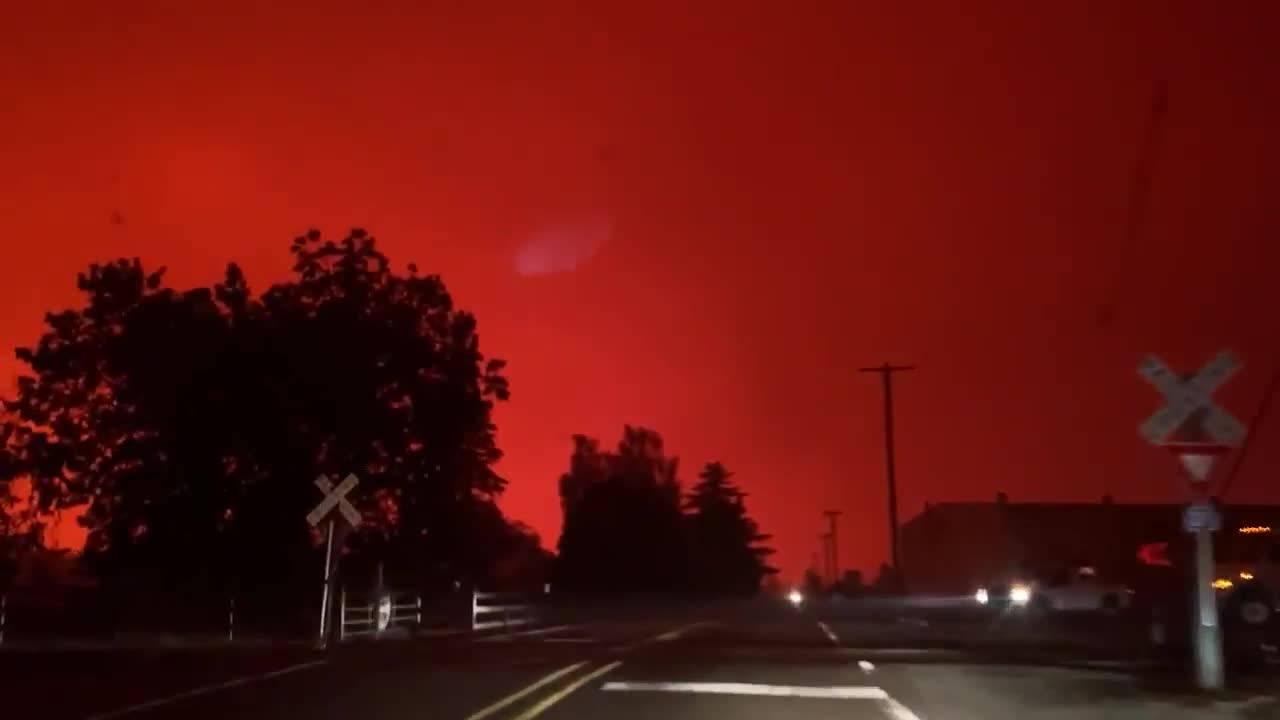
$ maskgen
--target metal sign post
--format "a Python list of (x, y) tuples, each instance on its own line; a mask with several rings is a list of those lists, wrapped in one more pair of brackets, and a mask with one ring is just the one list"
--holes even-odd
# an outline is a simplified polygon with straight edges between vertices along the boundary
[(358, 527), (361, 519), (360, 514), (346, 497), (348, 493), (358, 485), (358, 479), (353, 473), (335, 487), (326, 476), (322, 475), (315, 480), (315, 484), (326, 496), (306, 517), (309, 524), (315, 527), (325, 521), (326, 527), (324, 578), (319, 625), (319, 644), (324, 647), (329, 635), (329, 608), (333, 582), (333, 563), (334, 541), (337, 519), (332, 513), (336, 509), (352, 528)]
[[(1195, 576), (1196, 626), (1194, 640), (1197, 682), (1203, 690), (1220, 690), (1224, 685), (1224, 661), (1216, 595), (1213, 587), (1214, 573), (1213, 532), (1220, 528), (1221, 519), (1207, 489), (1215, 459), (1230, 447), (1240, 444), (1245, 428), (1236, 418), (1213, 402), (1211, 394), (1241, 366), (1231, 352), (1223, 351), (1201, 370), (1185, 379), (1172, 371), (1158, 358), (1151, 356), (1139, 367), (1139, 374), (1156, 388), (1168, 403), (1139, 426), (1140, 433), (1150, 444), (1167, 447), (1177, 454), (1193, 490), (1193, 501), (1184, 511), (1183, 528), (1195, 536)], [(1169, 439), (1181, 430), (1190, 440), (1185, 442)]]

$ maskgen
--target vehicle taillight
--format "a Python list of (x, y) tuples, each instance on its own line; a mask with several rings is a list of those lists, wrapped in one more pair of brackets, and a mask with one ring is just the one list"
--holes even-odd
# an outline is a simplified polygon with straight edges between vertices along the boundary
[(1158, 566), (1173, 566), (1169, 558), (1168, 547), (1168, 542), (1157, 542), (1155, 543), (1150, 543), (1140, 546), (1137, 552), (1137, 557), (1142, 564)]

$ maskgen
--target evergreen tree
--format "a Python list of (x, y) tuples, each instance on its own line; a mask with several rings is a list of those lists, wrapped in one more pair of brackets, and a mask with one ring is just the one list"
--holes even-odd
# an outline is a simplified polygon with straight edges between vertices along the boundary
[(770, 538), (760, 533), (757, 524), (747, 513), (745, 506), (746, 495), (731, 481), (732, 475), (720, 462), (711, 462), (705, 466), (685, 503), (690, 550), (695, 566), (695, 587), (705, 591), (743, 594), (757, 592), (764, 578), (775, 571), (767, 565), (766, 558), (774, 551), (760, 544)]

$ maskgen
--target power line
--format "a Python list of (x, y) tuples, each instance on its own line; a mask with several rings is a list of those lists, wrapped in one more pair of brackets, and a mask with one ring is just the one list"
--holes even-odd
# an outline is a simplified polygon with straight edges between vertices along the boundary
[(1159, 155), (1168, 101), (1167, 87), (1164, 81), (1158, 81), (1153, 90), (1150, 108), (1133, 184), (1131, 188), (1119, 258), (1112, 276), (1108, 280), (1103, 301), (1098, 312), (1098, 324), (1105, 327), (1114, 320), (1128, 275), (1131, 271), (1144, 221), (1155, 170), (1155, 165)]

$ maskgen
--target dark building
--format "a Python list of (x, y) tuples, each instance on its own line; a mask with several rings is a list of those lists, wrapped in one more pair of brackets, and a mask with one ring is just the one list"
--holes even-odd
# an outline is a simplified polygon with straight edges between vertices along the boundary
[[(1182, 504), (1118, 504), (1105, 497), (1098, 503), (1015, 503), (1001, 492), (994, 502), (948, 503), (927, 503), (923, 512), (902, 525), (900, 538), (903, 576), (909, 592), (929, 594), (966, 594), (983, 584), (1002, 577), (1020, 576), (1044, 579), (1071, 567), (1093, 566), (1101, 579), (1113, 582), (1133, 582), (1145, 568), (1138, 556), (1139, 548), (1152, 543), (1167, 542), (1175, 565), (1187, 548), (1187, 535), (1181, 529)], [(1223, 509), (1223, 535), (1245, 527), (1280, 527), (1280, 506), (1253, 506), (1231, 505)]]

